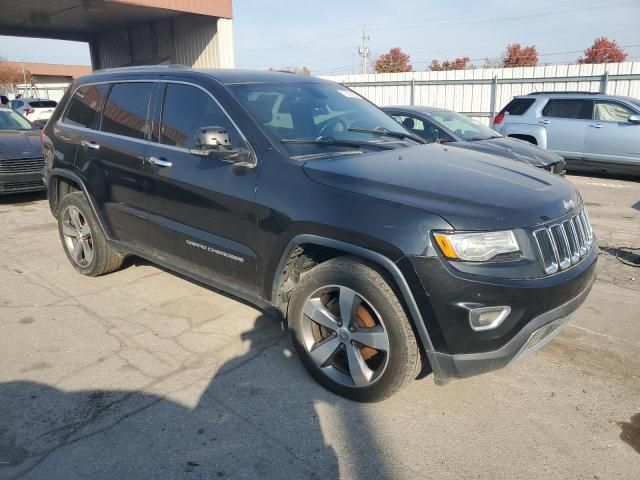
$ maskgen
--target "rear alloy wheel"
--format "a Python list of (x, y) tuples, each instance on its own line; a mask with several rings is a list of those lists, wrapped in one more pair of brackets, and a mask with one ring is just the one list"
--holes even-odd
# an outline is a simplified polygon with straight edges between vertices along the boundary
[(92, 276), (97, 276), (115, 271), (121, 266), (124, 257), (113, 249), (108, 243), (94, 216), (89, 204), (82, 192), (73, 192), (64, 196), (60, 203), (58, 211), (58, 227), (61, 240), (68, 258), (76, 270), (85, 275)]
[(323, 386), (340, 395), (353, 400), (369, 402), (383, 400), (416, 377), (420, 367), (420, 356), (414, 335), (405, 312), (393, 290), (376, 268), (349, 257), (340, 257), (323, 263), (304, 274), (293, 292), (289, 307), (289, 322), (294, 344), (306, 368)]
[(64, 242), (70, 256), (77, 265), (81, 267), (86, 267), (90, 265), (93, 259), (93, 241), (90, 227), (86, 219), (77, 207), (70, 205), (62, 212), (62, 231)]

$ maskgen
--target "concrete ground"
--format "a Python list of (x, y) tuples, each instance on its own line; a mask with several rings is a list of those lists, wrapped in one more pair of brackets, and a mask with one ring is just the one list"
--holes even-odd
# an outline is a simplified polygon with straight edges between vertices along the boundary
[(0, 199), (0, 479), (212, 479), (216, 478), (419, 479), (640, 479), (640, 270), (615, 259), (615, 247), (640, 247), (640, 182), (572, 176), (587, 201), (602, 248), (598, 280), (591, 295), (562, 334), (543, 350), (500, 371), (438, 388), (430, 378), (416, 382), (386, 402), (366, 406), (340, 399), (319, 387), (304, 371), (279, 323), (252, 307), (143, 262), (132, 261), (120, 272), (95, 279), (82, 277), (73, 270), (63, 253), (54, 221), (42, 196), (28, 195)]

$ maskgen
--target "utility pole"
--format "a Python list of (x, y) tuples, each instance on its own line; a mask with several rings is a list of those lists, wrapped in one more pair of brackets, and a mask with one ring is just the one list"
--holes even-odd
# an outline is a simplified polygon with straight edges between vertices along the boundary
[(369, 49), (366, 43), (371, 39), (367, 32), (366, 25), (362, 28), (362, 44), (358, 51), (361, 58), (362, 68), (362, 73), (367, 74), (368, 65)]
[(24, 89), (22, 90), (26, 92), (26, 83), (27, 85), (26, 76), (24, 65), (24, 61), (23, 59), (21, 60), (22, 66), (22, 70), (24, 85)]

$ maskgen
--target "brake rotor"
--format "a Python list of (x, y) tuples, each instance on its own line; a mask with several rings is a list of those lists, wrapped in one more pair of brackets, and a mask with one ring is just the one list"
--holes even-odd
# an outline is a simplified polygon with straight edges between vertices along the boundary
[[(371, 328), (376, 326), (377, 324), (373, 316), (367, 308), (362, 304), (357, 308), (355, 322), (357, 327), (362, 328)], [(312, 323), (312, 332), (315, 340), (319, 342), (327, 338), (331, 335), (331, 331), (328, 329), (315, 323)], [(325, 297), (322, 302), (329, 311), (337, 317), (339, 314), (339, 305), (338, 298), (334, 297), (329, 299)], [(365, 361), (370, 359), (378, 353), (378, 350), (363, 345), (360, 349), (361, 355)]]
[[(356, 311), (356, 316), (359, 321), (361, 327), (370, 328), (376, 326), (376, 322), (370, 312), (361, 304)], [(363, 346), (360, 350), (362, 356), (364, 360), (368, 360), (378, 353), (378, 351), (374, 349), (367, 346)]]

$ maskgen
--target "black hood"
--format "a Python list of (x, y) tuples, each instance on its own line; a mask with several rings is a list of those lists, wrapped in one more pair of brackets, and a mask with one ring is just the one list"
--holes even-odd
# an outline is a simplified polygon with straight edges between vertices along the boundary
[(0, 159), (31, 158), (42, 156), (42, 150), (40, 142), (40, 130), (20, 131), (10, 131), (0, 131)]
[(538, 167), (545, 167), (560, 162), (564, 161), (562, 157), (552, 152), (540, 148), (528, 142), (514, 138), (504, 137), (475, 141), (458, 141), (453, 144), (457, 147), (496, 155), (529, 164)]
[(304, 166), (305, 172), (314, 180), (333, 187), (416, 207), (441, 216), (458, 230), (484, 230), (507, 229), (536, 225), (558, 218), (567, 213), (566, 206), (571, 199), (576, 207), (581, 204), (579, 193), (571, 183), (548, 172), (509, 160), (448, 145), (432, 144), (357, 156), (308, 161)]

